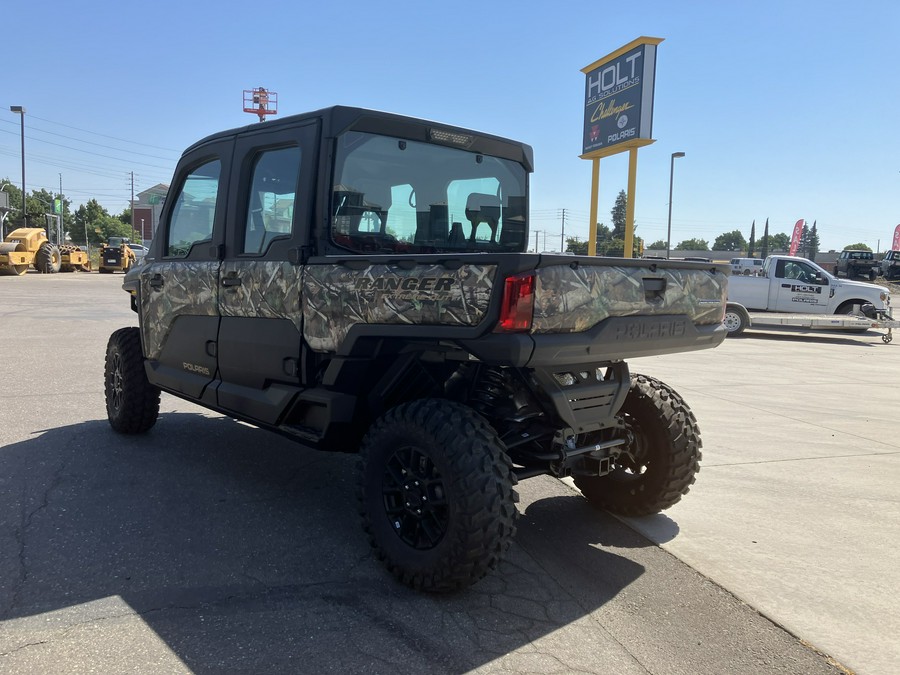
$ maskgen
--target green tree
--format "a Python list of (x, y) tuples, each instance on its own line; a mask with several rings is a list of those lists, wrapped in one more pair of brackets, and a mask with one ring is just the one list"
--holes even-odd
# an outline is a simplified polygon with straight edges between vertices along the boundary
[(653, 250), (662, 250), (667, 248), (667, 242), (664, 240), (658, 240), (650, 244), (646, 247)]
[(94, 198), (85, 203), (75, 210), (74, 217), (75, 227), (72, 236), (74, 241), (79, 242), (83, 241), (86, 233), (89, 243), (95, 245), (105, 242), (111, 236), (119, 236), (132, 238), (133, 234), (130, 222), (126, 224), (118, 217), (110, 215), (107, 210), (98, 203)]
[(756, 241), (755, 234), (755, 219), (752, 223), (751, 228), (750, 238), (748, 246), (748, 257), (752, 257), (755, 250)]
[(597, 223), (597, 241), (600, 242), (612, 238), (612, 230), (603, 223)]
[(588, 240), (581, 241), (576, 237), (571, 237), (566, 239), (566, 251), (581, 255), (588, 255)]
[(120, 221), (130, 226), (132, 223), (132, 210), (130, 206), (127, 206), (122, 213), (117, 216)]
[(789, 249), (790, 243), (790, 236), (784, 233), (778, 233), (780, 234), (771, 235), (761, 240), (760, 245), (761, 251), (764, 247), (769, 254), (779, 251), (785, 251)]
[(814, 220), (814, 225), (810, 228), (807, 239), (805, 243), (806, 247), (806, 256), (809, 260), (814, 261), (819, 250), (820, 243), (817, 232), (816, 221)]
[(611, 217), (613, 225), (611, 236), (614, 239), (620, 239), (624, 241), (626, 230), (627, 196), (624, 190), (620, 190), (613, 207), (611, 211)]
[(847, 245), (842, 248), (845, 250), (849, 249), (856, 250), (872, 251), (872, 249), (867, 245), (863, 243), (857, 243), (855, 244)]
[[(713, 246), (713, 250), (722, 251), (743, 251), (747, 243), (739, 229), (721, 234), (715, 240)], [(665, 241), (662, 246), (665, 247)]]
[(675, 245), (675, 250), (686, 251), (709, 251), (708, 241), (702, 239), (695, 238), (691, 239), (685, 240)]

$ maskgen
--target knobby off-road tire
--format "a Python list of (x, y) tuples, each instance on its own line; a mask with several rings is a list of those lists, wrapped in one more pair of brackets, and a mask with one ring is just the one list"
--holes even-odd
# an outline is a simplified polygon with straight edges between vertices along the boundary
[(726, 337), (735, 337), (741, 335), (750, 324), (750, 316), (743, 307), (727, 304), (723, 320), (723, 324), (727, 330)]
[(148, 382), (144, 368), (139, 329), (131, 327), (117, 330), (110, 337), (107, 347), (104, 376), (106, 405), (109, 422), (115, 431), (127, 434), (137, 434), (146, 432), (154, 425), (158, 416), (160, 400), (160, 390)]
[(695, 417), (685, 402), (672, 388), (656, 379), (640, 375), (632, 375), (630, 389), (620, 413), (631, 436), (632, 440), (616, 461), (614, 470), (605, 476), (595, 477), (578, 476), (573, 480), (587, 499), (594, 505), (620, 515), (635, 516), (654, 514), (677, 503), (695, 481), (702, 455), (700, 434)]
[(40, 247), (35, 255), (35, 266), (38, 271), (45, 274), (52, 274), (60, 271), (61, 263), (61, 255), (58, 247), (45, 241)]
[(433, 592), (451, 592), (473, 584), (497, 566), (515, 534), (516, 506), (515, 477), (503, 443), (483, 417), (464, 405), (443, 400), (423, 399), (394, 407), (374, 423), (362, 443), (359, 465), (358, 496), (363, 525), (377, 556), (399, 580), (417, 590)]

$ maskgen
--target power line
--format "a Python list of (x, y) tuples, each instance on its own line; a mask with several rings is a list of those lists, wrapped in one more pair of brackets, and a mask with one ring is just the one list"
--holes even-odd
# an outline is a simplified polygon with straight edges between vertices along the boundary
[(29, 114), (29, 119), (34, 119), (79, 131), (111, 139), (142, 146), (172, 152), (181, 155), (182, 150), (178, 150), (129, 140), (116, 137), (84, 129), (57, 122)]

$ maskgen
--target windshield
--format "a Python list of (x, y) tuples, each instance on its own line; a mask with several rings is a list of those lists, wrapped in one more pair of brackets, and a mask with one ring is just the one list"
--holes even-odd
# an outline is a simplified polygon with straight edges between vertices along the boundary
[(483, 252), (492, 251), (522, 252), (527, 244), (527, 181), (525, 168), (515, 162), (444, 146), (357, 132), (349, 132), (339, 136), (331, 208), (331, 239), (337, 245), (355, 251), (393, 253)]

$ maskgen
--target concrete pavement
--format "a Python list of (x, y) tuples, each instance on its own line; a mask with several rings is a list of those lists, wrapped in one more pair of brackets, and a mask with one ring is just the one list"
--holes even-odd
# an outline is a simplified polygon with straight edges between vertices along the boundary
[[(889, 606), (898, 561), (891, 547), (898, 520), (886, 488), (896, 484), (897, 444), (883, 441), (893, 394), (858, 369), (848, 396), (838, 394), (830, 367), (859, 362), (897, 380), (897, 347), (868, 336), (823, 341), (750, 338), (728, 341), (718, 350), (632, 362), (632, 369), (665, 379), (683, 394), (697, 414), (704, 438), (704, 463), (697, 485), (682, 503), (661, 516), (624, 523), (589, 507), (571, 487), (545, 476), (521, 483), (519, 534), (503, 567), (465, 593), (446, 597), (420, 596), (395, 583), (371, 555), (354, 509), (354, 457), (305, 451), (282, 439), (164, 395), (160, 421), (147, 436), (132, 438), (115, 435), (105, 421), (102, 387), (103, 352), (110, 331), (136, 322), (118, 276), (27, 274), (24, 278), (0, 277), (0, 361), (15, 378), (0, 394), (0, 671), (21, 673), (124, 672), (347, 672), (838, 673), (843, 665), (869, 674), (894, 672), (896, 611)], [(798, 385), (787, 376), (818, 367), (818, 388)], [(847, 400), (849, 411), (824, 413), (826, 404)], [(880, 391), (879, 414), (862, 399)], [(663, 543), (658, 548), (635, 530)]]

